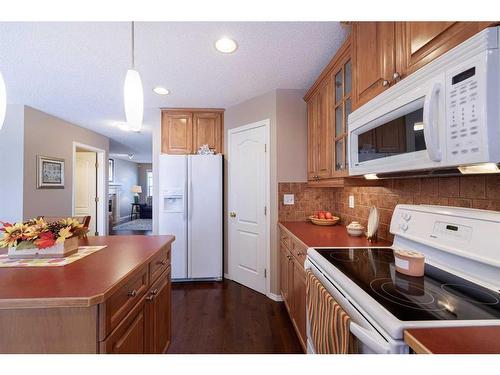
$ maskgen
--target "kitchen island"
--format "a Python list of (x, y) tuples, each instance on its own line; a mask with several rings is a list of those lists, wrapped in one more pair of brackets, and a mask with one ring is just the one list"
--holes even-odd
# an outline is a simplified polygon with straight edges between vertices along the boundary
[[(0, 353), (162, 353), (166, 351), (170, 342), (171, 329), (170, 324), (170, 275), (171, 245), (175, 238), (171, 236), (102, 236), (80, 240), (80, 246), (106, 246), (105, 248), (66, 266), (50, 267), (0, 268)], [(0, 253), (5, 253), (7, 249), (1, 249)]]

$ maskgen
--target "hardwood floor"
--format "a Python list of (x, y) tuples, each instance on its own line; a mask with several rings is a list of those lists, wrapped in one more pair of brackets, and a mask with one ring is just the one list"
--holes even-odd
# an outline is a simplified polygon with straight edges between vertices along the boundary
[(172, 283), (172, 340), (168, 353), (196, 353), (211, 354), (234, 353), (259, 353), (263, 354), (282, 353), (302, 353), (301, 347), (283, 303), (275, 302), (263, 295), (234, 282), (228, 280), (221, 282), (183, 283)]

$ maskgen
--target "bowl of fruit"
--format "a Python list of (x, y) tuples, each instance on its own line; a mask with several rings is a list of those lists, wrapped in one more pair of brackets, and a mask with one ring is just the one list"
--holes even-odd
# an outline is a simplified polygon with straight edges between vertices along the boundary
[(329, 226), (337, 224), (340, 220), (340, 218), (332, 215), (332, 213), (328, 211), (319, 211), (314, 215), (309, 216), (309, 220), (314, 224), (318, 225)]

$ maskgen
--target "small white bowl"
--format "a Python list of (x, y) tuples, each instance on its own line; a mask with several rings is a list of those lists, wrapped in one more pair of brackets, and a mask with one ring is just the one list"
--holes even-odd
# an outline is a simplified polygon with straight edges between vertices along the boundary
[(350, 223), (346, 228), (349, 235), (357, 237), (362, 235), (364, 231), (364, 227), (358, 222), (357, 222), (353, 221), (355, 222)]

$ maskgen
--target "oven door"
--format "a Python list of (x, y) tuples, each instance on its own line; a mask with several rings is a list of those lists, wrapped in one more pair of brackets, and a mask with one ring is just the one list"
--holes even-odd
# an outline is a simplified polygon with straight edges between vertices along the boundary
[(398, 86), (394, 87), (391, 94), (377, 104), (370, 102), (356, 111), (349, 119), (349, 156), (350, 174), (355, 175), (437, 168), (443, 164), (443, 148), (445, 137), (445, 94), (444, 75), (439, 75), (413, 88), (404, 87), (398, 96)]
[[(347, 294), (332, 280), (312, 261), (308, 258), (305, 263), (305, 268), (311, 270), (321, 283), (341, 306), (351, 319), (350, 326), (350, 331), (357, 340), (358, 351), (362, 354), (397, 354), (408, 353), (408, 346), (402, 341), (392, 339), (388, 334), (383, 334), (382, 330), (374, 327), (363, 314), (360, 310), (350, 303)], [(307, 315), (307, 350), (308, 354), (315, 354), (315, 350), (310, 337), (310, 321)]]

